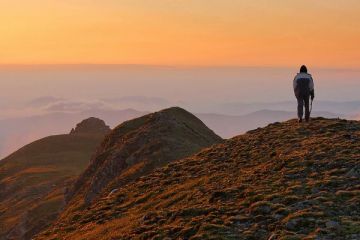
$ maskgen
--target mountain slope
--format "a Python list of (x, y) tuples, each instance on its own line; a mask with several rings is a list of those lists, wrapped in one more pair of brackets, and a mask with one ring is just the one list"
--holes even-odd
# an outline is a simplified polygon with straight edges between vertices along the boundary
[(90, 165), (77, 181), (75, 185), (67, 195), (69, 200), (73, 202), (73, 207), (78, 205), (85, 201), (85, 203), (89, 203), (106, 189), (109, 190), (119, 187), (139, 177), (149, 173), (154, 169), (162, 166), (171, 161), (183, 158), (223, 140), (205, 126), (200, 120), (188, 112), (180, 108), (175, 107), (167, 109), (125, 122), (114, 129), (102, 143), (92, 160)]
[(64, 198), (63, 189), (71, 180), (82, 172), (88, 164), (91, 155), (95, 150), (97, 146), (103, 138), (110, 130), (101, 119), (90, 118), (78, 124), (71, 134), (57, 135), (44, 138), (27, 145), (0, 161), (0, 239), (28, 239), (33, 235), (46, 227), (50, 222), (54, 220), (64, 203)]
[(98, 200), (91, 206), (63, 218), (36, 239), (166, 239), (242, 239), (360, 239), (360, 171), (359, 167), (360, 151), (360, 122), (343, 120), (318, 118), (307, 124), (299, 125), (295, 120), (272, 124), (264, 128), (255, 130), (229, 140), (222, 144), (216, 145), (190, 157), (172, 163), (120, 189), (115, 193)]

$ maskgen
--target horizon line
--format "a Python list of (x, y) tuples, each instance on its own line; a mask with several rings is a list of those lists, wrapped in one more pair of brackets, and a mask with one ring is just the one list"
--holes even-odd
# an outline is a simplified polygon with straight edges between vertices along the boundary
[[(0, 69), (7, 68), (47, 68), (45, 67), (54, 68), (54, 67), (61, 68), (79, 68), (94, 67), (94, 66), (102, 68), (131, 67), (156, 68), (181, 69), (209, 69), (213, 68), (224, 69), (249, 69), (253, 68), (274, 69), (287, 69), (298, 68), (298, 66), (280, 66), (258, 65), (181, 65), (151, 64), (133, 64), (111, 63), (51, 63), (45, 64), (41, 63), (37, 64), (0, 64)], [(360, 67), (343, 67), (319, 66), (315, 66), (311, 69), (324, 70), (360, 71)]]

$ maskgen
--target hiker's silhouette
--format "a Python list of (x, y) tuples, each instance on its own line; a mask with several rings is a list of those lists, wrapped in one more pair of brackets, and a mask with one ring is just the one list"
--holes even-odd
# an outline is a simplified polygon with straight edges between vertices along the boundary
[(309, 107), (310, 98), (311, 96), (311, 102), (314, 98), (314, 84), (312, 76), (308, 73), (307, 67), (304, 65), (300, 67), (300, 71), (295, 77), (293, 83), (294, 92), (297, 99), (298, 105), (297, 112), (298, 110), (298, 116), (299, 122), (302, 122), (303, 116), (303, 110), (305, 106), (305, 119), (307, 123), (309, 121), (311, 112), (310, 111), (310, 105)]

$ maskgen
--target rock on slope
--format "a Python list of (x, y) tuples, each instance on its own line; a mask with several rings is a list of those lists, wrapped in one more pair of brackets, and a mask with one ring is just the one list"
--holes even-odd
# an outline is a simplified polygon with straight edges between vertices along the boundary
[(106, 189), (110, 191), (152, 171), (154, 168), (162, 166), (171, 161), (183, 158), (215, 143), (219, 143), (223, 140), (209, 129), (198, 119), (188, 112), (180, 108), (174, 107), (125, 122), (114, 129), (103, 142), (92, 160), (91, 164), (78, 180), (74, 186), (67, 195), (69, 200), (72, 199), (70, 206), (75, 207), (82, 203), (83, 199), (87, 203), (89, 203)]
[(28, 239), (35, 234), (46, 227), (50, 222), (54, 220), (64, 203), (64, 198), (63, 189), (70, 181), (84, 170), (97, 146), (103, 138), (105, 133), (110, 131), (103, 121), (98, 119), (90, 118), (78, 124), (76, 128), (72, 134), (60, 135), (52, 136), (41, 139), (25, 146), (4, 159), (0, 161), (0, 239)]
[(360, 155), (360, 123), (356, 121), (332, 120), (318, 118), (308, 124), (298, 125), (295, 120), (282, 123), (276, 123), (234, 138), (185, 159), (174, 162), (120, 189), (110, 196), (99, 200), (89, 208), (63, 219), (36, 239), (166, 239), (233, 239), (360, 239), (360, 171), (359, 167)]

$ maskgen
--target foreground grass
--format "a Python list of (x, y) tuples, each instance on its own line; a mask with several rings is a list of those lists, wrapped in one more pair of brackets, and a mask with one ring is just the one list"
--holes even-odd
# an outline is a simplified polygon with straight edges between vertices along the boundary
[(360, 123), (355, 121), (331, 120), (318, 118), (308, 124), (299, 125), (295, 120), (272, 124), (264, 128), (252, 131), (205, 150), (191, 157), (172, 163), (133, 183), (128, 184), (109, 196), (101, 198), (88, 208), (66, 212), (55, 225), (37, 237), (37, 239), (196, 239), (360, 239), (360, 171), (359, 167), (360, 155)]

